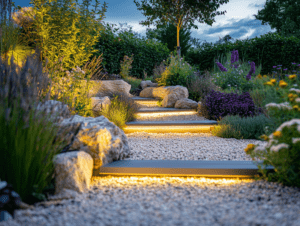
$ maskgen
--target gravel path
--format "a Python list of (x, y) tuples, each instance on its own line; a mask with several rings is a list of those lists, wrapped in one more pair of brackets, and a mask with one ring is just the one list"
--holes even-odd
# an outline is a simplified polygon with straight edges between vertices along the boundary
[[(15, 215), (15, 219), (4, 222), (0, 222), (0, 226), (95, 226), (207, 226), (239, 226), (243, 225), (256, 226), (300, 226), (300, 188), (284, 187), (278, 183), (245, 179), (211, 179), (200, 177), (160, 177), (130, 176), (126, 177), (108, 176), (104, 177), (93, 177), (90, 190), (83, 194), (74, 193), (69, 199), (61, 200), (54, 200), (58, 197), (52, 196), (53, 200), (38, 205), (32, 210), (18, 210)], [(244, 151), (248, 143), (266, 145), (266, 142), (255, 140), (243, 140), (219, 138), (207, 133), (197, 134), (191, 133), (169, 134), (141, 133), (126, 134), (133, 154), (126, 160), (155, 160), (159, 159), (174, 160), (244, 160), (251, 161)], [(199, 120), (199, 116), (191, 115), (190, 116), (162, 117), (159, 120)]]
[[(0, 226), (4, 225), (11, 226), (43, 226), (64, 226), (83, 225), (108, 226), (112, 225), (121, 226), (155, 226), (159, 225), (174, 226), (190, 226), (241, 225), (300, 226), (300, 188), (286, 187), (276, 183), (246, 179), (212, 179), (197, 177), (108, 177), (93, 177), (90, 190), (83, 194), (74, 193), (73, 197), (65, 200), (46, 202), (42, 205), (37, 205), (34, 210), (20, 210), (16, 211), (15, 219), (4, 222), (0, 222)], [(135, 133), (128, 135), (129, 143), (134, 155), (127, 159), (160, 159), (164, 157), (168, 159), (181, 159), (234, 160), (250, 160), (242, 151), (248, 143), (265, 143), (261, 141), (228, 139), (218, 138), (208, 134), (157, 134)]]

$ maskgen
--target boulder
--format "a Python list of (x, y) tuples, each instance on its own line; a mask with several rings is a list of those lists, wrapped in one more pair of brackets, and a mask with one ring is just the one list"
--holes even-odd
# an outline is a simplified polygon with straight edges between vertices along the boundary
[(71, 152), (63, 153), (56, 155), (53, 160), (55, 167), (55, 175), (56, 173), (55, 182), (55, 194), (61, 193), (66, 189), (70, 189), (80, 193), (86, 192), (89, 188), (93, 171), (93, 158), (87, 153), (83, 151), (77, 151)]
[(168, 108), (172, 108), (178, 100), (186, 98), (188, 98), (188, 91), (186, 87), (181, 86), (177, 85), (178, 86), (154, 87), (148, 87), (142, 90), (141, 94), (140, 92), (140, 97), (153, 98), (158, 98), (163, 99), (162, 103), (162, 107)]
[(13, 189), (12, 185), (7, 183), (6, 181), (1, 181), (0, 184), (0, 222), (5, 221), (7, 221), (13, 218), (15, 214), (15, 210), (22, 209), (34, 209), (34, 207), (23, 202), (22, 202), (21, 198), (18, 193), (16, 193)]
[(142, 81), (140, 84), (141, 88), (144, 89), (148, 87), (157, 87), (158, 85), (158, 83), (153, 83), (149, 80), (145, 80), (147, 81)]
[(188, 91), (186, 87), (181, 86), (177, 85), (178, 86), (170, 86), (152, 87), (148, 87), (142, 90), (141, 94), (140, 92), (140, 97), (153, 98), (157, 98), (164, 99), (164, 97), (173, 92), (180, 93), (184, 93), (185, 98), (188, 98)]
[(91, 97), (91, 101), (92, 109), (95, 111), (99, 111), (105, 107), (106, 106), (110, 105), (111, 103), (111, 102), (108, 96), (104, 96), (106, 97)]
[(176, 87), (170, 87), (173, 89), (170, 89), (169, 94), (165, 96), (162, 102), (162, 107), (167, 108), (173, 108), (176, 102), (181, 99), (189, 97), (188, 96), (188, 91), (186, 87), (178, 86), (174, 86)]
[(132, 86), (123, 80), (90, 80), (91, 84), (91, 88), (89, 91), (88, 97), (104, 97), (106, 96), (113, 97), (114, 94), (121, 92), (130, 97), (134, 96), (133, 95), (129, 93)]
[[(79, 152), (83, 151), (91, 156), (93, 163), (93, 169), (99, 169), (102, 165), (129, 157), (130, 151), (127, 138), (123, 131), (113, 123), (103, 116), (95, 117), (83, 117), (78, 115), (74, 115), (71, 117), (65, 118), (61, 117), (63, 121), (56, 122), (53, 124), (58, 126), (58, 130), (55, 139), (64, 139), (65, 143), (60, 148), (61, 152), (57, 156), (63, 153), (72, 152)], [(66, 160), (59, 160), (66, 163), (54, 164), (55, 170), (57, 173), (64, 172), (63, 167), (73, 169), (74, 172), (69, 172), (75, 175), (75, 171), (78, 171), (77, 174), (83, 174), (80, 171), (80, 167), (69, 166), (73, 164), (78, 165), (78, 160), (83, 158), (90, 159), (84, 155), (77, 153), (74, 157), (72, 153), (70, 158), (68, 154), (67, 157), (59, 157)], [(59, 187), (59, 191), (66, 189), (70, 189), (70, 186), (66, 185), (69, 183), (60, 183)], [(47, 101), (43, 104), (50, 108), (52, 104), (57, 104), (58, 101)], [(74, 185), (73, 183), (75, 191), (80, 190), (79, 187)], [(67, 109), (67, 105), (62, 108)], [(90, 160), (84, 160), (87, 162)], [(66, 174), (64, 177), (68, 177)]]
[(187, 98), (185, 98), (177, 100), (175, 104), (175, 108), (184, 109), (197, 109), (198, 105), (198, 103), (197, 102)]

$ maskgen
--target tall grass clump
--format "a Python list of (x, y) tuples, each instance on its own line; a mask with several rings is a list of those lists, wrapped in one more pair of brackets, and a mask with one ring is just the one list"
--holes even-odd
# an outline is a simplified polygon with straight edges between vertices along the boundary
[(189, 99), (191, 99), (198, 102), (201, 99), (199, 98), (204, 98), (211, 90), (220, 91), (222, 90), (212, 82), (212, 79), (207, 71), (206, 70), (205, 74), (200, 77), (197, 76), (193, 74), (192, 76), (191, 74), (191, 83), (190, 81), (187, 85), (187, 88), (189, 92)]
[(121, 129), (124, 128), (126, 122), (132, 121), (136, 119), (135, 113), (137, 112), (139, 108), (137, 104), (131, 98), (126, 95), (122, 93), (118, 93), (114, 95), (115, 96), (111, 99), (111, 103), (110, 105), (106, 105), (103, 109), (100, 110), (99, 114), (102, 115), (112, 122)]
[(256, 116), (251, 117), (247, 117), (241, 118), (240, 116), (236, 115), (229, 115), (223, 118), (222, 120), (218, 121), (218, 124), (212, 132), (213, 135), (224, 138), (248, 139), (260, 139), (260, 136), (264, 134), (265, 132), (265, 127), (267, 123), (271, 123), (272, 120), (268, 118), (265, 115), (261, 114)]
[(13, 55), (9, 66), (7, 57), (4, 63), (0, 57), (0, 61), (0, 134), (1, 138), (0, 143), (1, 150), (0, 167), (0, 176), (2, 181), (12, 184), (13, 188), (20, 196), (23, 202), (31, 204), (35, 198), (45, 199), (42, 193), (44, 188), (51, 183), (54, 173), (53, 157), (59, 152), (65, 144), (64, 135), (56, 137), (58, 127), (53, 124), (55, 120), (47, 120), (52, 116), (56, 117), (55, 111), (56, 105), (52, 106), (48, 115), (46, 111), (35, 111), (36, 107), (39, 102), (43, 103), (51, 97), (48, 90), (49, 82), (51, 89), (52, 83), (48, 76), (48, 73), (43, 71), (42, 64), (39, 60), (40, 51), (35, 48), (35, 54), (27, 57), (25, 64), (18, 74), (16, 71), (16, 67)]

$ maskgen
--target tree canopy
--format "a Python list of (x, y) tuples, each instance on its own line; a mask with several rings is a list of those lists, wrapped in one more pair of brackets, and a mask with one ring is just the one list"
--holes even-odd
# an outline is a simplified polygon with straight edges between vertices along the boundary
[[(198, 28), (194, 23), (195, 18), (199, 23), (205, 23), (211, 26), (215, 22), (214, 17), (217, 15), (224, 15), (226, 11), (220, 12), (216, 12), (220, 5), (229, 2), (229, 0), (150, 0), (151, 5), (145, 0), (142, 1), (142, 5), (135, 0), (134, 1), (138, 8), (138, 10), (144, 10), (143, 16), (151, 16), (147, 17), (147, 21), (140, 22), (141, 25), (145, 25), (149, 27), (151, 24), (155, 24), (159, 28), (166, 26), (168, 22), (176, 26), (177, 30), (177, 45), (178, 57), (180, 57), (180, 49), (179, 34), (181, 27), (189, 29), (193, 27), (198, 30)], [(153, 22), (157, 17), (160, 21)]]
[[(162, 28), (156, 29), (151, 29), (147, 28), (146, 35), (147, 39), (151, 39), (155, 38), (161, 42), (162, 43), (166, 43), (168, 48), (170, 51), (174, 51), (174, 49), (177, 45), (175, 37), (176, 37), (177, 33), (177, 28), (173, 24), (169, 23), (167, 25)], [(181, 51), (182, 55), (186, 55), (188, 50), (191, 46), (190, 42), (191, 42), (192, 37), (191, 36), (191, 31), (187, 29), (180, 29), (179, 36), (180, 34), (180, 43)]]
[(258, 11), (258, 14), (254, 14), (255, 18), (262, 21), (262, 24), (269, 23), (272, 29), (276, 28), (278, 34), (287, 37), (294, 36), (300, 38), (300, 17), (297, 15), (300, 10), (300, 0), (267, 0), (266, 5), (265, 3), (264, 9)]

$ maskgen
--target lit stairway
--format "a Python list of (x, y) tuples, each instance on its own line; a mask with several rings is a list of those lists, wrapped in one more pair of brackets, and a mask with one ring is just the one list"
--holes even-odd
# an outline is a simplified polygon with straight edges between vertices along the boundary
[[(177, 176), (193, 176), (219, 178), (251, 178), (258, 173), (258, 169), (257, 164), (261, 164), (261, 162), (258, 163), (250, 161), (215, 161), (173, 160), (119, 160), (101, 166), (100, 169), (93, 171), (93, 176)], [(196, 133), (209, 133), (217, 123), (217, 121), (208, 120), (196, 121), (137, 121), (125, 123), (127, 127), (123, 128), (125, 134), (136, 132), (163, 133), (168, 133), (172, 132), (177, 133), (183, 133), (187, 132)], [(196, 110), (187, 109), (165, 108), (159, 107), (158, 103), (158, 99), (134, 97), (134, 101), (140, 105), (141, 107), (137, 114), (138, 117), (148, 116), (153, 117), (167, 115), (169, 116), (173, 114), (175, 117), (181, 115), (190, 115), (197, 114)], [(266, 168), (270, 171), (275, 171), (271, 165)]]
[[(141, 132), (158, 133), (184, 133), (188, 132), (193, 133), (209, 133), (213, 129), (214, 125), (217, 125), (217, 121), (209, 120), (202, 120), (200, 121), (135, 121), (126, 123), (126, 127), (123, 129), (125, 133)], [(169, 116), (195, 115), (197, 114), (196, 110), (192, 109), (163, 108), (158, 106), (158, 99), (149, 98), (135, 97), (134, 101), (142, 107), (137, 114), (138, 117), (149, 116), (153, 117), (166, 115)]]

